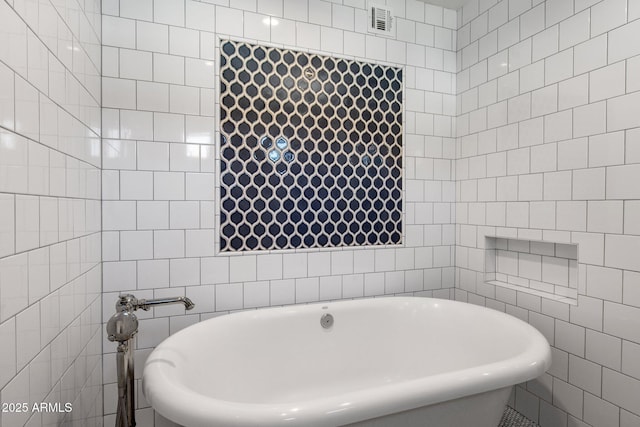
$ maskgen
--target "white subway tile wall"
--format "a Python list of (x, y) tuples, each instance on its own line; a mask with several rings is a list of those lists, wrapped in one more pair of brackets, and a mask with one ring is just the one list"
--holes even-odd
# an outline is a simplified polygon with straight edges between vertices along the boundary
[[(540, 329), (553, 347), (553, 364), (549, 372), (539, 379), (518, 386), (510, 404), (543, 427), (594, 426), (628, 426), (640, 423), (637, 395), (640, 385), (638, 370), (640, 262), (640, 210), (638, 138), (640, 122), (640, 98), (638, 74), (640, 23), (636, 0), (598, 0), (494, 1), (472, 0), (458, 12), (457, 60), (456, 181), (456, 299), (483, 305), (514, 314)], [(534, 291), (553, 291), (577, 288), (577, 305), (556, 301)], [(495, 253), (479, 264), (474, 262), (474, 252), (485, 248), (484, 236), (492, 237)], [(573, 245), (560, 245), (546, 242), (578, 244), (577, 261), (562, 258)], [(500, 244), (508, 239), (531, 240), (530, 248)], [(485, 277), (510, 280), (513, 288), (485, 282)], [(527, 285), (535, 290), (527, 294), (522, 289)]]
[[(29, 410), (22, 413), (3, 412), (0, 416), (1, 425), (103, 425), (101, 302), (101, 117), (101, 20), (100, 1), (62, 2), (45, 0), (24, 2), (1, 0), (0, 5), (0, 341), (0, 402), (28, 402)], [(72, 413), (33, 413), (30, 406), (41, 402), (72, 404)], [(110, 159), (121, 150), (129, 156), (132, 148), (115, 141), (104, 148)], [(124, 157), (119, 164), (126, 168), (129, 157)]]
[[(367, 12), (364, 1), (284, 0), (261, 1), (161, 0), (137, 2), (111, 0), (103, 3), (103, 158), (102, 188), (104, 225), (103, 242), (104, 266), (103, 322), (111, 315), (119, 292), (135, 292), (138, 297), (186, 295), (195, 299), (196, 314), (176, 308), (143, 313), (136, 353), (141, 360), (159, 340), (188, 323), (235, 310), (298, 303), (399, 294), (452, 297), (454, 274), (456, 63), (456, 12), (416, 1), (389, 1), (397, 20), (396, 31), (390, 38), (370, 34), (367, 30)], [(220, 256), (216, 225), (218, 185), (218, 40), (226, 38), (404, 67), (405, 188), (404, 245), (399, 248), (282, 251)], [(104, 339), (105, 424), (114, 423), (115, 411), (115, 346)], [(151, 425), (160, 418), (140, 399), (138, 411), (139, 425)]]
[[(586, 425), (621, 427), (639, 426), (640, 355), (640, 189), (640, 77), (640, 7), (637, 0), (471, 0), (458, 12), (412, 0), (385, 0), (396, 16), (396, 34), (388, 38), (369, 34), (364, 0), (200, 0), (109, 0), (58, 3), (0, 0), (0, 339), (7, 344), (0, 349), (0, 401), (68, 401), (75, 406), (71, 414), (2, 414), (2, 425), (75, 423), (81, 425), (113, 424), (115, 416), (115, 346), (100, 333), (119, 292), (135, 292), (139, 298), (187, 295), (198, 304), (192, 313), (175, 306), (138, 314), (142, 324), (135, 357), (139, 367), (159, 341), (189, 324), (231, 311), (276, 305), (397, 294), (450, 297), (508, 312), (538, 327), (553, 346), (553, 366), (545, 376), (518, 387), (510, 404), (543, 427)], [(219, 38), (229, 38), (405, 67), (404, 247), (397, 248), (289, 251), (217, 256), (217, 63)], [(166, 424), (138, 394), (138, 425)], [(484, 282), (490, 264), (513, 288)], [(500, 242), (494, 256), (485, 254), (487, 235)], [(576, 299), (577, 306), (545, 296), (545, 292)], [(577, 243), (578, 256), (568, 256)]]

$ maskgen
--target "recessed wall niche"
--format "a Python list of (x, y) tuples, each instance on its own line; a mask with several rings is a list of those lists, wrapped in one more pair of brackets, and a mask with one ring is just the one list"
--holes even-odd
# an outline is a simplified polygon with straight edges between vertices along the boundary
[(572, 244), (485, 236), (485, 282), (523, 292), (570, 304), (577, 304), (578, 288), (578, 245)]
[(234, 41), (221, 41), (220, 78), (221, 181), (220, 186), (220, 251), (240, 251), (398, 244), (402, 241), (402, 68), (388, 66)]

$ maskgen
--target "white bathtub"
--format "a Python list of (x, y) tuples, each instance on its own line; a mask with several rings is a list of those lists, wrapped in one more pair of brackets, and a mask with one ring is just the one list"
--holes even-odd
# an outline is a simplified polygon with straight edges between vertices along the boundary
[[(183, 426), (333, 426), (350, 424), (384, 426), (420, 426), (455, 427), (465, 425), (495, 427), (498, 423), (512, 386), (541, 375), (550, 366), (550, 348), (545, 338), (534, 328), (518, 319), (497, 311), (459, 302), (425, 298), (393, 297), (292, 306), (241, 312), (208, 320), (182, 330), (161, 343), (149, 356), (144, 369), (143, 388), (146, 399), (161, 415)], [(324, 330), (319, 318), (329, 312), (334, 318), (333, 326)]]

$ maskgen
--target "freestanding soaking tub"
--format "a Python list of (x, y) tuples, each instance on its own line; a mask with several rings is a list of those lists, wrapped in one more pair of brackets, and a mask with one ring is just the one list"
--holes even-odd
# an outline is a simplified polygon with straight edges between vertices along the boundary
[(535, 329), (521, 320), (494, 310), (455, 301), (412, 297), (390, 297), (292, 306), (241, 312), (204, 321), (178, 332), (161, 343), (149, 356), (143, 372), (143, 388), (147, 401), (164, 417), (184, 426), (335, 426), (341, 425), (454, 427), (470, 425), (484, 427), (497, 426), (513, 385), (535, 378), (550, 366), (550, 348), (545, 338)]

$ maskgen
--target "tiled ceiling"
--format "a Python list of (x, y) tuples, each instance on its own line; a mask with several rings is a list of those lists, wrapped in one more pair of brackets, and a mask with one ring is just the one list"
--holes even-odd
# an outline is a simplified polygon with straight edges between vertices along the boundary
[(470, 0), (420, 0), (426, 3), (442, 6), (446, 8), (452, 9), (456, 10), (460, 8), (466, 3)]

